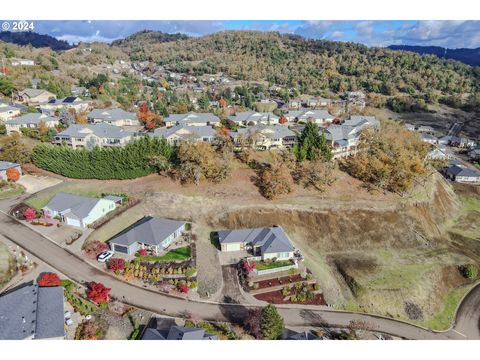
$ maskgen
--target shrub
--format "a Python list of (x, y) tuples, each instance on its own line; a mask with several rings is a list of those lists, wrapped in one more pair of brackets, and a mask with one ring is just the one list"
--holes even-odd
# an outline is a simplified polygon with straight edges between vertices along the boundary
[(106, 288), (102, 283), (90, 282), (88, 285), (87, 295), (89, 299), (93, 301), (98, 304), (101, 304), (109, 301), (109, 293), (111, 289), (110, 288)]
[(246, 261), (243, 262), (243, 270), (248, 274), (253, 271), (256, 267), (256, 263), (252, 261), (252, 262), (246, 260)]
[(192, 227), (191, 223), (186, 223), (185, 225), (185, 229), (186, 231), (190, 231)]
[(37, 218), (38, 218), (37, 211), (33, 208), (30, 207), (26, 209), (24, 214), (25, 218), (27, 221), (31, 221)]
[(179, 283), (177, 287), (178, 291), (185, 294), (188, 294), (189, 290), (189, 289), (188, 285), (184, 282), (180, 283)]
[(185, 275), (188, 279), (189, 278), (195, 274), (196, 272), (196, 268), (194, 267), (188, 267), (185, 271)]
[(473, 264), (468, 264), (461, 267), (461, 271), (464, 277), (468, 278), (469, 279), (473, 279), (477, 278), (478, 274), (478, 268)]
[(37, 282), (40, 287), (53, 287), (60, 286), (62, 281), (56, 273), (46, 272), (48, 273), (43, 273), (40, 277)]
[(125, 270), (125, 260), (120, 258), (113, 258), (109, 260), (108, 264), (108, 268), (113, 271), (121, 271)]
[(148, 253), (146, 249), (139, 249), (137, 252), (138, 256), (144, 257), (142, 256), (148, 256)]
[(20, 172), (15, 168), (10, 168), (6, 170), (7, 180), (10, 181), (15, 182), (19, 180), (20, 178)]
[(66, 290), (64, 291), (71, 292), (73, 290), (75, 285), (74, 284), (71, 280), (65, 279), (63, 280), (62, 280), (60, 285)]

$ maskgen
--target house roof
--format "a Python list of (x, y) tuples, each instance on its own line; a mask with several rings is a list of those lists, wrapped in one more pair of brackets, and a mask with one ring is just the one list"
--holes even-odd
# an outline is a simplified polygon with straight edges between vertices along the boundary
[(47, 95), (55, 97), (55, 94), (52, 93), (46, 90), (40, 89), (27, 88), (22, 91), (17, 92), (20, 96), (24, 96), (25, 95), (31, 98), (34, 97), (36, 97), (45, 93), (47, 93)]
[(108, 241), (112, 243), (122, 245), (129, 246), (137, 242), (139, 242), (150, 245), (159, 245), (174, 232), (186, 224), (186, 222), (160, 218), (149, 216), (144, 217), (118, 234)]
[(302, 109), (304, 110), (293, 111), (289, 111), (287, 115), (296, 118), (300, 120), (308, 120), (309, 118), (318, 119), (332, 119), (335, 117), (326, 110), (318, 110)]
[(97, 204), (101, 199), (99, 198), (85, 196), (62, 192), (59, 192), (54, 196), (44, 208), (50, 209), (54, 211), (61, 212), (68, 210), (74, 215), (80, 219), (87, 217), (92, 210)]
[(245, 136), (250, 136), (256, 133), (260, 133), (265, 136), (269, 138), (280, 138), (296, 136), (296, 133), (289, 129), (287, 125), (256, 125), (254, 126), (250, 126), (246, 128), (241, 128), (236, 132), (231, 132), (232, 138), (236, 138), (242, 135)]
[(0, 104), (0, 113), (3, 113), (13, 111), (20, 111), (20, 109), (16, 107), (11, 106), (6, 104), (7, 105)]
[(111, 195), (107, 195), (109, 196), (105, 196), (104, 199), (109, 200), (116, 202), (123, 202), (123, 197), (119, 196)]
[(56, 337), (61, 337), (65, 335), (64, 324), (64, 308), (63, 287), (58, 287), (40, 288), (38, 285), (30, 284), (0, 296), (0, 339), (5, 340), (19, 340), (31, 337), (38, 339)]
[(289, 252), (294, 250), (293, 246), (285, 233), (281, 227), (273, 226), (275, 227), (231, 230), (224, 230), (218, 231), (219, 241), (221, 244), (226, 243), (240, 243), (251, 244), (254, 246), (260, 246), (262, 254), (263, 253)]
[(100, 138), (122, 138), (129, 137), (135, 134), (120, 127), (104, 123), (99, 124), (90, 124), (86, 125), (78, 124), (74, 124), (70, 125), (67, 129), (59, 133), (58, 136), (66, 136), (78, 138), (83, 138), (90, 134), (94, 134), (96, 136)]
[(327, 140), (339, 143), (343, 141), (348, 141), (348, 139), (353, 139), (358, 136), (358, 134), (355, 128), (351, 126), (345, 125), (330, 125), (328, 128), (324, 129), (323, 128), (319, 129), (320, 133), (324, 132)]
[(190, 113), (178, 114), (171, 114), (163, 120), (166, 122), (181, 123), (187, 124), (192, 123), (220, 123), (220, 119), (215, 115), (211, 113), (200, 113), (188, 112)]
[(447, 169), (447, 173), (452, 175), (456, 177), (480, 177), (480, 172), (464, 167), (462, 167), (457, 165), (453, 165)]
[(7, 169), (20, 166), (18, 163), (16, 163), (5, 161), (0, 161), (0, 171), (7, 170)]
[(124, 111), (123, 109), (117, 108), (113, 108), (111, 109), (94, 109), (89, 113), (88, 113), (87, 117), (93, 119), (100, 119), (106, 121), (124, 120), (127, 119), (133, 120), (137, 120), (137, 115), (136, 113)]
[(216, 131), (212, 127), (206, 126), (188, 126), (182, 123), (169, 128), (165, 127), (155, 129), (152, 136), (158, 137), (167, 138), (173, 135), (176, 135), (182, 138), (187, 138), (192, 137), (197, 138), (208, 137), (212, 137), (216, 136)]
[(39, 124), (41, 121), (46, 122), (54, 122), (58, 121), (58, 118), (57, 118), (40, 113), (29, 113), (9, 120), (4, 123), (9, 124)]
[(378, 120), (377, 120), (375, 116), (353, 115), (349, 117), (351, 118), (344, 121), (344, 125), (359, 128), (359, 127), (363, 129), (365, 127), (369, 126), (373, 126), (378, 127), (380, 124)]
[(430, 134), (422, 134), (421, 136), (422, 140), (426, 141), (428, 140), (435, 141), (439, 140), (436, 137)]
[(268, 119), (273, 120), (277, 120), (280, 118), (271, 112), (264, 112), (248, 111), (246, 112), (238, 112), (234, 115), (229, 116), (228, 119), (235, 122), (262, 121), (268, 121)]
[(200, 328), (193, 328), (177, 326), (173, 326), (168, 329), (161, 329), (147, 328), (141, 340), (218, 340), (218, 336), (206, 333), (205, 334), (205, 330)]

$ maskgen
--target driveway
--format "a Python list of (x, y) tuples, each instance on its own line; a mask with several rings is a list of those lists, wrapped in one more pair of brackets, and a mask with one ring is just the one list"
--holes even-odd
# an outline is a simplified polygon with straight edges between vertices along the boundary
[(223, 283), (224, 285), (222, 291), (222, 301), (226, 303), (245, 303), (246, 301), (242, 295), (241, 291), (240, 291), (236, 265), (227, 265), (222, 267)]
[(56, 185), (62, 182), (62, 180), (50, 177), (44, 176), (37, 176), (26, 174), (21, 177), (18, 181), (19, 184), (25, 187), (27, 193), (32, 194), (42, 190)]
[[(0, 213), (0, 233), (71, 279), (83, 284), (93, 280), (100, 282), (111, 289), (111, 295), (136, 307), (158, 313), (172, 316), (181, 317), (187, 312), (201, 319), (215, 321), (242, 322), (250, 306), (233, 304), (193, 301), (187, 301), (183, 299), (166, 295), (121, 281), (112, 275), (99, 270), (90, 265), (81, 258), (43, 237), (39, 234), (8, 216), (4, 213)], [(284, 319), (287, 326), (315, 326), (348, 327), (351, 321), (361, 321), (368, 324), (370, 330), (410, 339), (436, 339), (440, 340), (455, 339), (480, 339), (478, 331), (480, 300), (480, 286), (477, 286), (466, 300), (469, 304), (464, 311), (462, 305), (458, 315), (456, 323), (459, 329), (438, 333), (403, 322), (378, 316), (328, 310), (313, 306), (290, 305), (286, 306), (278, 305), (279, 312)]]

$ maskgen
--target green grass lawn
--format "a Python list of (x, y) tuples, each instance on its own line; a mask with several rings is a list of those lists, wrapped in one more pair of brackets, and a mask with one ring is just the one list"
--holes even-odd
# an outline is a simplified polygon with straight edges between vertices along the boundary
[(442, 300), (442, 307), (440, 311), (431, 319), (427, 320), (423, 325), (431, 329), (439, 331), (446, 330), (450, 327), (454, 319), (455, 311), (461, 299), (464, 295), (471, 287), (463, 287), (452, 290), (445, 295)]
[(0, 199), (4, 199), (8, 198), (15, 197), (24, 193), (25, 189), (23, 186), (16, 184), (15, 183), (12, 187), (7, 190), (1, 191), (0, 192)]
[(293, 265), (294, 264), (290, 261), (279, 261), (271, 262), (257, 261), (256, 264), (256, 269), (259, 270), (264, 270), (282, 267)]
[(191, 259), (191, 250), (190, 246), (187, 246), (174, 249), (161, 256), (150, 256), (136, 257), (133, 261), (139, 262), (143, 261), (152, 262), (160, 262), (181, 261), (185, 261)]

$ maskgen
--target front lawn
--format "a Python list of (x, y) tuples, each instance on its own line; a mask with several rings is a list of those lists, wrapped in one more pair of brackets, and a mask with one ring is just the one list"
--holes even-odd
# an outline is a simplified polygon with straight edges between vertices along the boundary
[(152, 255), (146, 256), (140, 256), (136, 257), (134, 261), (139, 262), (160, 262), (181, 261), (185, 261), (191, 259), (191, 250), (190, 246), (187, 246), (174, 249), (161, 256), (156, 256)]
[(16, 184), (8, 184), (6, 187), (1, 189), (0, 192), (0, 199), (3, 199), (15, 197), (24, 193), (25, 189), (22, 185)]
[(293, 262), (288, 260), (289, 261), (270, 261), (272, 262), (258, 261), (256, 263), (256, 269), (260, 271), (270, 269), (284, 267), (293, 265)]

